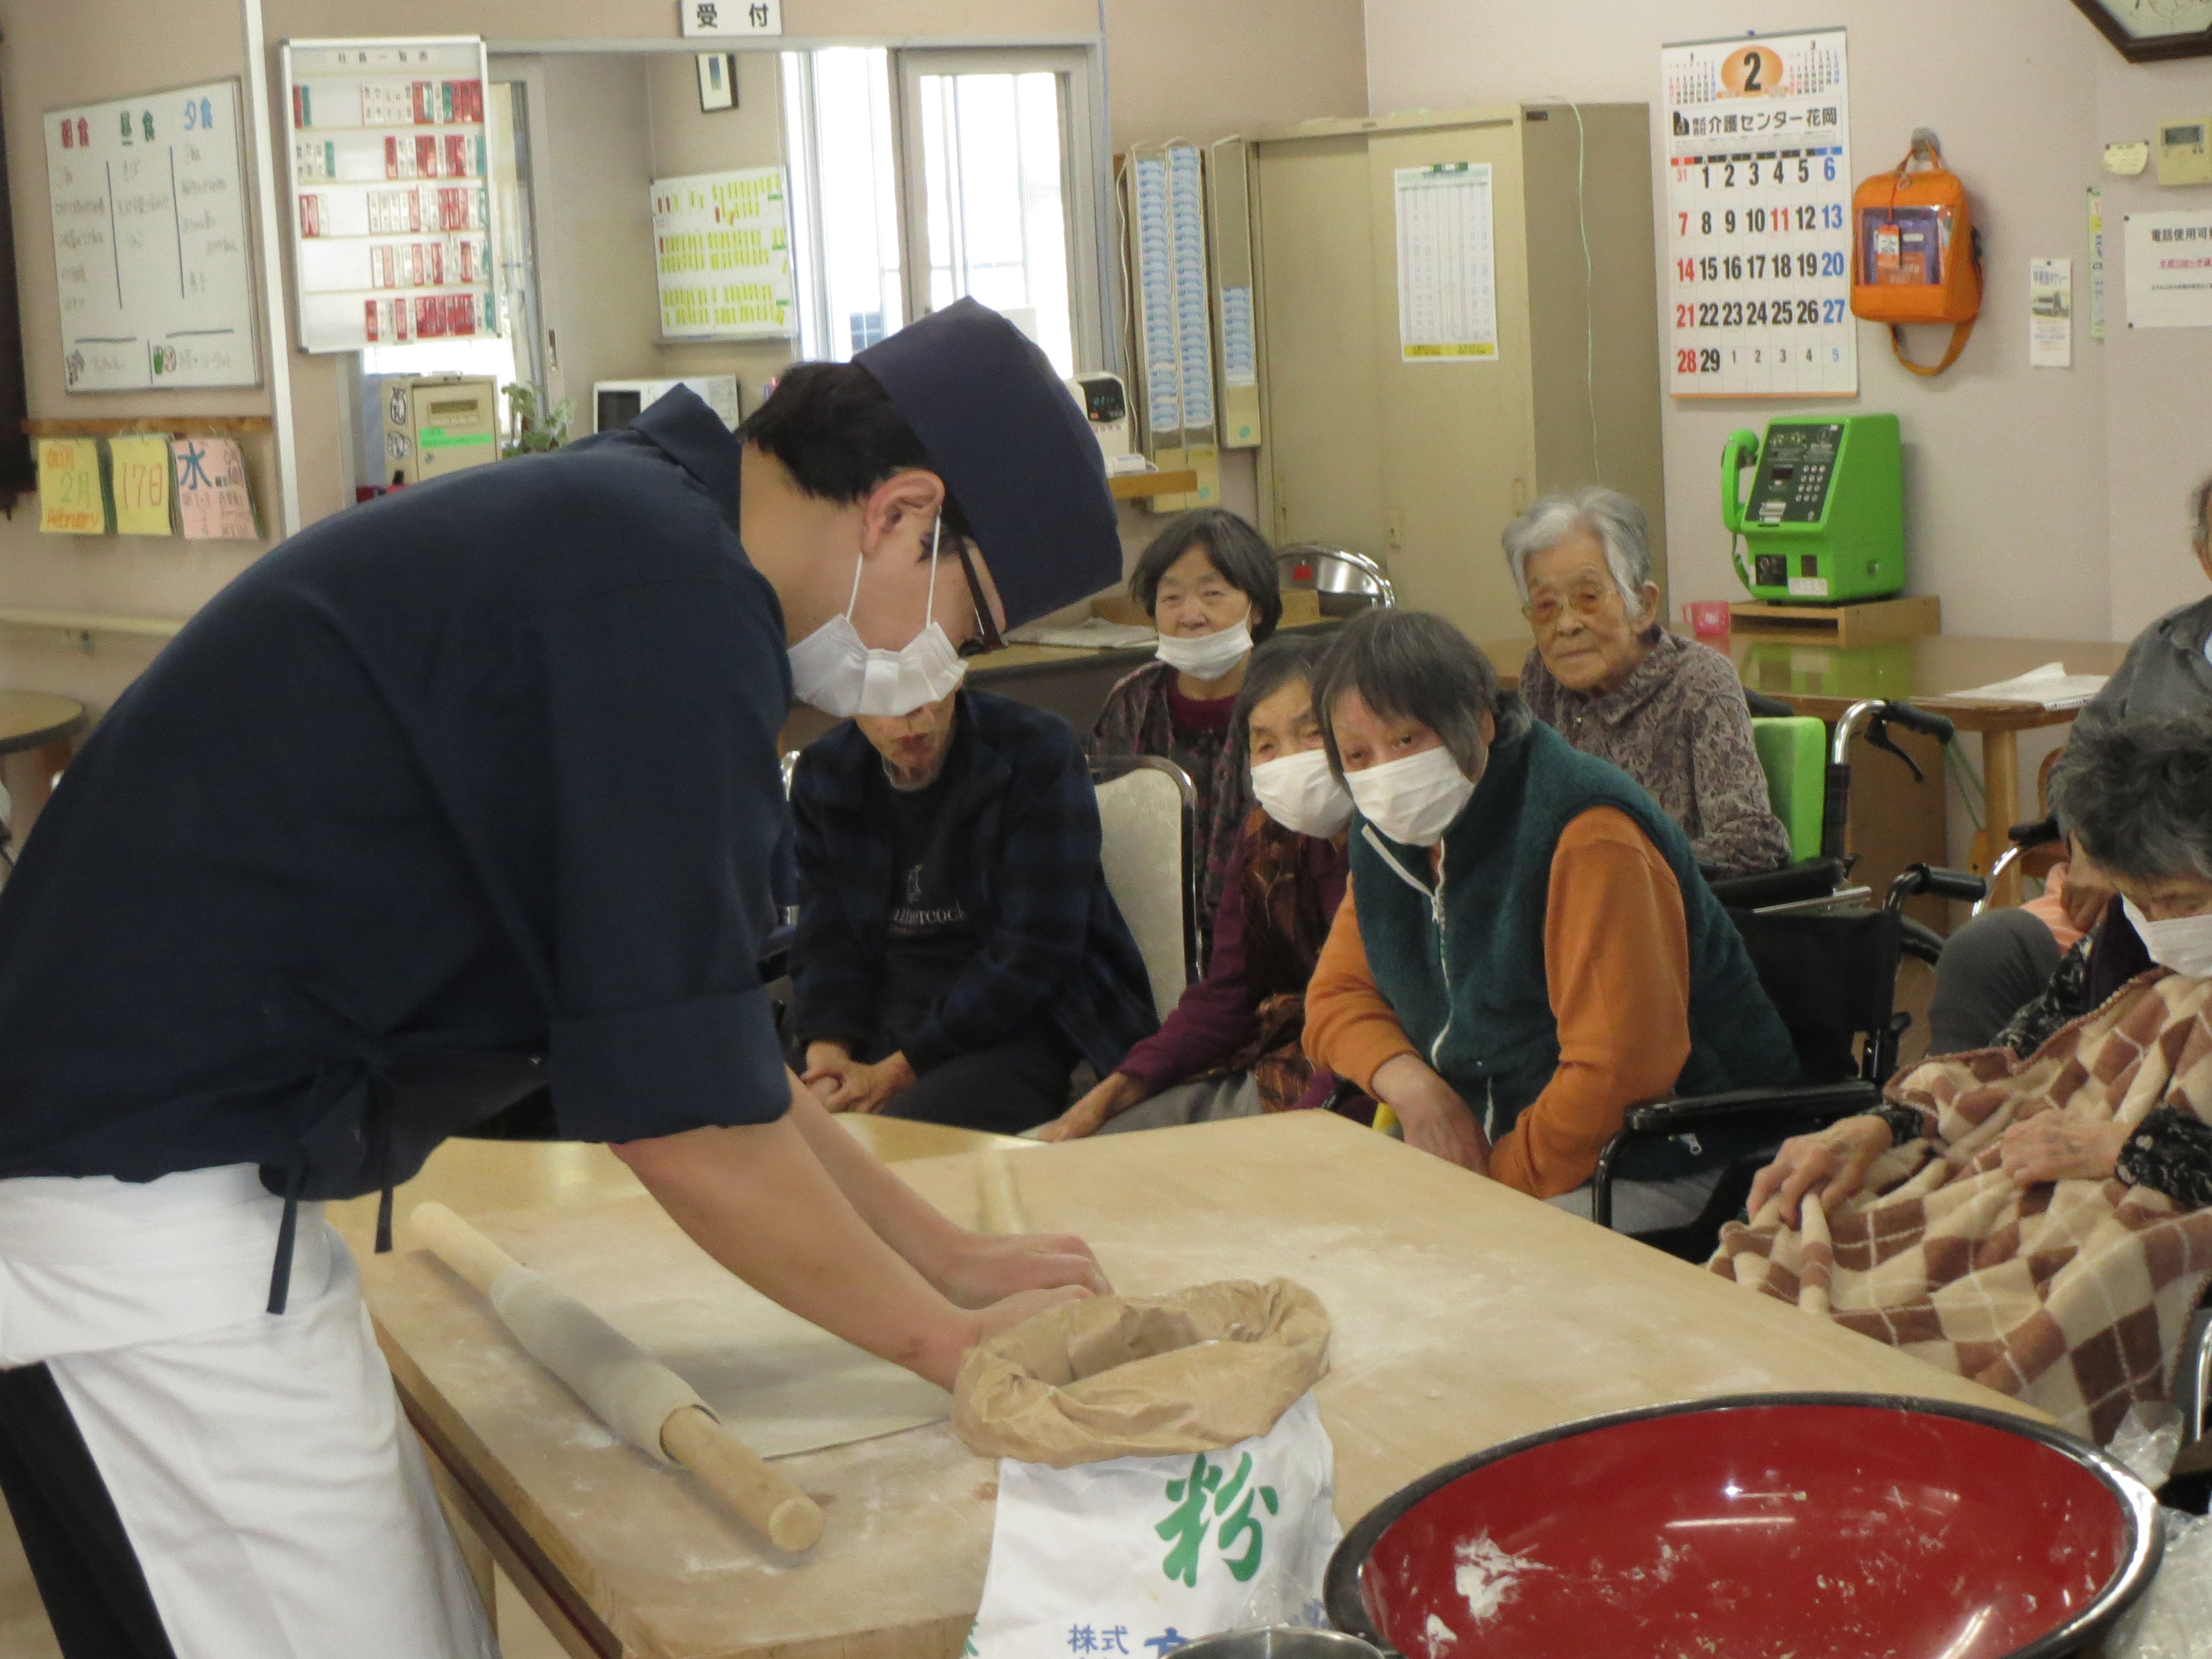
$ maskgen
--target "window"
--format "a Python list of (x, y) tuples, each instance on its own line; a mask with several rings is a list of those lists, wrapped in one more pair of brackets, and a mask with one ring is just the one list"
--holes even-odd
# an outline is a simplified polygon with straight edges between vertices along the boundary
[(906, 320), (897, 208), (897, 181), (890, 91), (890, 53), (883, 49), (835, 48), (782, 56), (784, 110), (803, 357), (843, 362)]
[(1106, 363), (1103, 303), (1089, 60), (1080, 50), (897, 51), (840, 48), (786, 55), (784, 75), (804, 356), (844, 360), (910, 319), (968, 295), (1001, 312), (1038, 343), (1062, 375)]

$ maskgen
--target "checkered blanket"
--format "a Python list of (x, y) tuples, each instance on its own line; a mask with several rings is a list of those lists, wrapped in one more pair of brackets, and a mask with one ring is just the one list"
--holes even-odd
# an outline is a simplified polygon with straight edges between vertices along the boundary
[(2063, 1027), (2025, 1060), (1996, 1048), (1929, 1061), (1891, 1085), (1890, 1098), (1920, 1109), (1929, 1133), (1895, 1147), (1874, 1165), (1864, 1188), (1828, 1213), (1808, 1196), (1797, 1229), (1782, 1226), (1773, 1200), (1751, 1222), (1726, 1227), (1710, 1270), (2045, 1409), (2069, 1430), (2104, 1444), (2133, 1401), (2165, 1399), (2167, 1372), (2187, 1319), (2212, 1274), (2212, 1209), (2182, 1210), (2163, 1194), (2114, 1180), (2068, 1180), (2020, 1190), (2000, 1167), (1998, 1140), (2008, 1126), (2045, 1111), (2133, 1125), (2159, 1104), (2212, 1120), (2212, 981), (2158, 972), (2136, 979), (2098, 1010)]

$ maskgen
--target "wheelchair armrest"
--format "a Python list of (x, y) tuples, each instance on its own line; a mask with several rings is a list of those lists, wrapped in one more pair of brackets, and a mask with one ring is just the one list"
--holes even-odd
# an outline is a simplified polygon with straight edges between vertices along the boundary
[(1747, 909), (1825, 896), (1842, 884), (1846, 872), (1842, 861), (1824, 857), (1801, 860), (1770, 872), (1717, 878), (1708, 883), (1713, 893), (1729, 908)]
[(1875, 1085), (1856, 1078), (1828, 1083), (1768, 1085), (1703, 1096), (1675, 1097), (1631, 1107), (1624, 1115), (1623, 1127), (1602, 1149), (1592, 1180), (1592, 1216), (1597, 1225), (1611, 1227), (1613, 1185), (1619, 1158), (1635, 1142), (1708, 1128), (1766, 1121), (1780, 1125), (1814, 1127), (1865, 1112), (1881, 1103), (1881, 1091)]
[(1856, 1078), (1831, 1083), (1762, 1086), (1703, 1096), (1671, 1097), (1631, 1107), (1624, 1115), (1622, 1135), (1632, 1139), (1659, 1138), (1756, 1117), (1783, 1116), (1814, 1121), (1829, 1121), (1869, 1110), (1881, 1103), (1881, 1092), (1874, 1085)]

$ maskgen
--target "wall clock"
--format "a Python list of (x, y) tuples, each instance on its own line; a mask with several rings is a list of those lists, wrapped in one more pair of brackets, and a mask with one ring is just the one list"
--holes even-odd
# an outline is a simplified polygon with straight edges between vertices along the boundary
[(2075, 5), (2130, 62), (2140, 63), (2212, 54), (2212, 0), (2073, 0)]

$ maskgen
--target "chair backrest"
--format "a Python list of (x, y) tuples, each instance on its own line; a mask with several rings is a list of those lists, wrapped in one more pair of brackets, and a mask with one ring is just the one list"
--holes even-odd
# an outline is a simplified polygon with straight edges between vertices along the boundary
[(1825, 793), (1826, 732), (1823, 721), (1811, 717), (1796, 716), (1785, 718), (1753, 718), (1751, 723), (1759, 757), (1766, 778), (1770, 805), (1790, 835), (1792, 861), (1818, 857), (1821, 847)]
[(1195, 850), (1195, 794), (1191, 781), (1180, 767), (1159, 757), (1140, 755), (1093, 762), (1102, 829), (1102, 864), (1107, 884), (1145, 959), (1157, 1013), (1164, 1018), (1198, 974)]
[(1902, 914), (1881, 908), (1859, 914), (1767, 914), (1738, 909), (1730, 911), (1763, 987), (1789, 1031), (1809, 1081), (1828, 1083), (1858, 1075), (1881, 1083), (1886, 1066), (1901, 946)]

